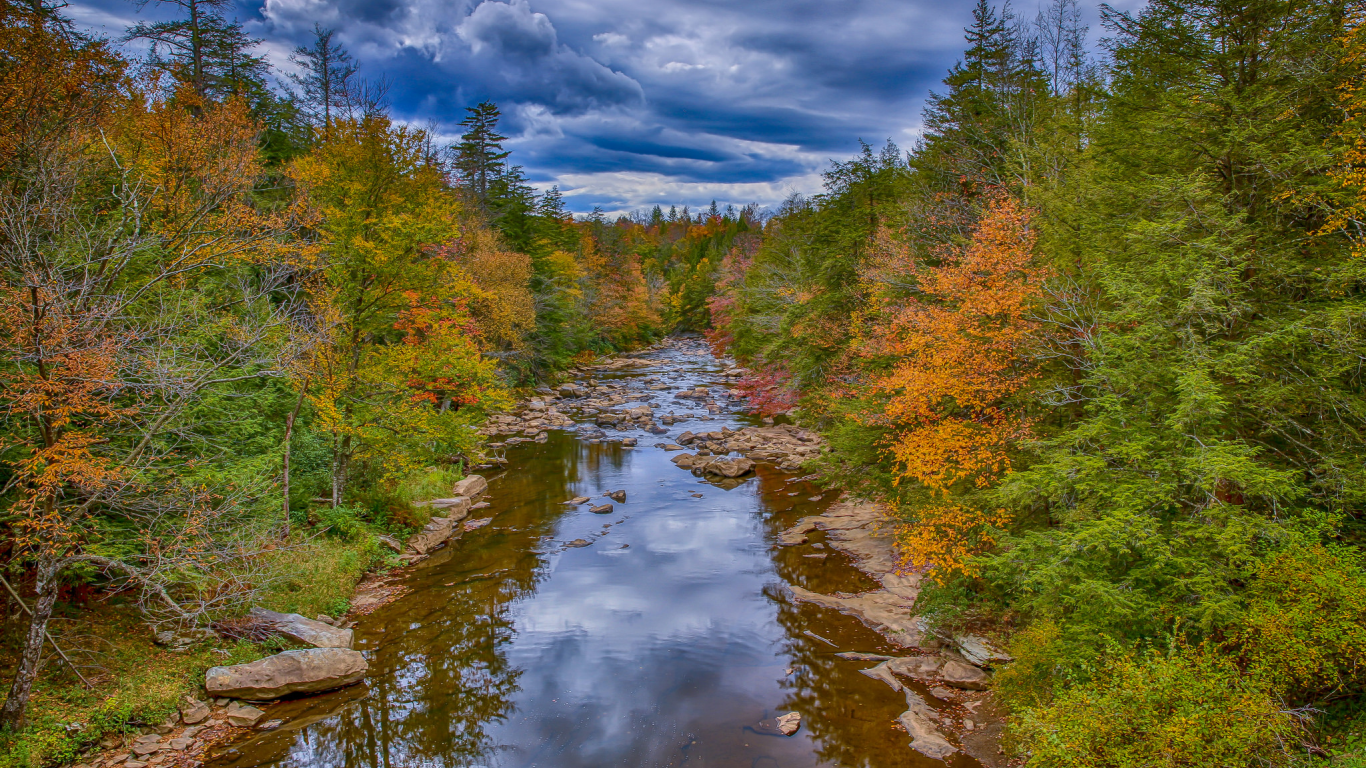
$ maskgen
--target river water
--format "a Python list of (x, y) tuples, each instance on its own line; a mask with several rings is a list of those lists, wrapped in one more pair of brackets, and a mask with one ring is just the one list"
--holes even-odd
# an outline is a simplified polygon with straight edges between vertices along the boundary
[[(872, 665), (837, 658), (836, 651), (895, 652), (896, 648), (853, 618), (787, 598), (784, 582), (823, 592), (866, 590), (877, 586), (813, 534), (811, 545), (775, 548), (775, 535), (802, 516), (823, 511), (835, 495), (765, 464), (739, 486), (723, 487), (676, 468), (656, 445), (686, 430), (708, 431), (753, 424), (752, 416), (726, 413), (680, 422), (665, 436), (613, 431), (605, 442), (588, 442), (567, 431), (551, 431), (548, 441), (509, 447), (507, 470), (489, 475), (492, 523), (464, 535), (403, 575), (409, 594), (359, 620), (355, 646), (367, 656), (371, 671), (365, 683), (334, 693), (278, 703), (268, 708), (266, 719), (284, 718), (284, 726), (229, 745), (209, 764), (218, 768), (255, 766), (405, 768), (571, 768), (681, 766), (748, 768), (943, 766), (908, 749), (909, 736), (894, 724), (905, 698), (857, 670)], [(656, 413), (698, 411), (672, 394), (697, 385), (716, 385), (722, 368), (699, 343), (683, 341), (648, 354), (652, 366), (599, 377), (645, 390), (647, 379), (672, 386), (652, 394)], [(561, 503), (578, 495), (595, 498), (621, 488), (628, 496), (609, 516)], [(788, 712), (801, 713), (801, 729), (791, 737), (763, 734), (758, 722)], [(613, 438), (637, 436), (641, 447), (625, 448)], [(950, 765), (961, 768), (978, 764), (961, 754)], [(565, 546), (578, 538), (591, 542), (586, 548)]]

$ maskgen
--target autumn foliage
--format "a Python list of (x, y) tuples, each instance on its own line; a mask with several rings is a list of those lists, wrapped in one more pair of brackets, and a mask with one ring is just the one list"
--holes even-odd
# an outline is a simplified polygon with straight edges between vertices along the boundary
[(1034, 378), (1029, 351), (1040, 329), (1029, 315), (1041, 298), (1047, 271), (1036, 264), (1029, 211), (1004, 192), (990, 196), (969, 242), (963, 246), (941, 246), (930, 259), (919, 260), (890, 233), (882, 233), (878, 255), (864, 279), (892, 271), (915, 283), (915, 290), (905, 299), (882, 298), (876, 307), (883, 319), (864, 346), (864, 355), (889, 361), (889, 370), (868, 384), (873, 393), (886, 399), (882, 418), (894, 428), (886, 446), (904, 479), (913, 480), (930, 490), (935, 500), (914, 510), (913, 521), (902, 528), (903, 552), (909, 567), (953, 572), (969, 569), (971, 556), (994, 544), (992, 530), (1001, 528), (1009, 519), (1004, 511), (977, 509), (965, 499), (1010, 471), (1013, 446), (1029, 434), (1029, 419), (1013, 400)]

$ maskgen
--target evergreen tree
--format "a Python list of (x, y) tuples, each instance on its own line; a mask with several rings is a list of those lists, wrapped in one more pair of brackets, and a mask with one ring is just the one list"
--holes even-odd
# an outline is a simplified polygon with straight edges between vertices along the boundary
[(303, 68), (303, 74), (289, 74), (290, 79), (300, 91), (297, 98), (313, 125), (328, 129), (335, 118), (346, 114), (351, 109), (353, 80), (358, 68), (352, 61), (349, 52), (338, 43), (334, 42), (335, 30), (323, 28), (319, 23), (314, 30), (314, 41), (311, 46), (298, 46), (290, 57), (291, 61)]
[(537, 208), (537, 214), (546, 219), (563, 220), (568, 217), (568, 213), (557, 185), (553, 186), (541, 196)]
[(925, 112), (925, 147), (916, 155), (917, 166), (929, 172), (927, 181), (939, 189), (954, 189), (965, 182), (970, 185), (979, 181), (1000, 185), (1005, 177), (1003, 161), (1007, 151), (1008, 133), (1006, 128), (1007, 106), (1014, 83), (1012, 63), (1016, 56), (1018, 39), (1011, 27), (1012, 18), (1007, 9), (999, 13), (985, 0), (977, 0), (971, 25), (964, 30), (968, 45), (962, 61), (954, 65), (944, 80), (947, 92), (943, 94), (931, 92)]
[(240, 22), (227, 20), (221, 10), (231, 6), (231, 0), (154, 0), (160, 5), (174, 5), (184, 12), (184, 18), (159, 22), (140, 22), (132, 26), (125, 35), (125, 40), (144, 39), (152, 43), (149, 63), (192, 88), (201, 99), (220, 99), (230, 95), (241, 95), (253, 101), (269, 92), (265, 82), (269, 66), (265, 59), (249, 52), (262, 41), (244, 35)]
[(491, 184), (499, 179), (504, 162), (510, 153), (501, 146), (507, 138), (497, 133), (497, 124), (500, 118), (499, 108), (492, 102), (486, 101), (467, 109), (467, 117), (459, 124), (467, 129), (454, 149), (454, 165), (464, 186), (469, 190), (481, 206), (487, 206)]

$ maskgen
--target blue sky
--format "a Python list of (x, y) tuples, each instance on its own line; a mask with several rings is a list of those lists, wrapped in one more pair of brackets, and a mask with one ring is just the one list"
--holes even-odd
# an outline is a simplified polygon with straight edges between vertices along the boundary
[[(289, 69), (288, 53), (309, 39), (315, 23), (334, 28), (369, 77), (388, 76), (395, 118), (425, 127), (434, 126), (441, 141), (454, 142), (465, 108), (488, 98), (500, 104), (514, 159), (540, 189), (558, 183), (571, 210), (622, 212), (653, 206), (757, 203), (772, 207), (791, 194), (819, 191), (821, 168), (856, 151), (859, 138), (878, 146), (890, 138), (905, 147), (915, 143), (925, 97), (959, 56), (973, 3), (965, 0), (496, 0), (239, 0), (235, 14), (280, 71)], [(66, 10), (79, 23), (114, 38), (134, 19), (164, 17), (166, 7), (113, 0), (75, 0)], [(1016, 14), (1032, 19), (1038, 7), (1016, 3)], [(1095, 30), (1096, 8), (1084, 1), (1083, 11)]]

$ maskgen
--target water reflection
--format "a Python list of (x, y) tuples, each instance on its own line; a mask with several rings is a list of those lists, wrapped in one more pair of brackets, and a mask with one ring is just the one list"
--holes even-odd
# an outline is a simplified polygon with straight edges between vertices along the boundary
[[(687, 766), (798, 768), (809, 766), (937, 766), (905, 748), (907, 735), (891, 726), (905, 702), (883, 684), (859, 674), (859, 664), (834, 657), (835, 650), (875, 651), (888, 648), (879, 636), (848, 617), (788, 601), (779, 586), (784, 581), (823, 591), (858, 590), (872, 585), (838, 555), (813, 560), (794, 549), (772, 549), (773, 534), (826, 504), (804, 501), (817, 490), (769, 467), (740, 484), (705, 483), (678, 468), (640, 432), (642, 448), (586, 443), (567, 433), (553, 433), (545, 444), (527, 443), (508, 452), (514, 468), (490, 480), (494, 522), (441, 551), (407, 577), (412, 593), (366, 618), (358, 629), (358, 645), (372, 663), (366, 686), (272, 706), (267, 717), (288, 719), (286, 727), (237, 744), (214, 766), (514, 767)], [(625, 488), (628, 500), (606, 516), (560, 503), (577, 495), (594, 496)], [(803, 714), (802, 728), (793, 738), (762, 735), (749, 726), (789, 710)], [(693, 357), (670, 380), (681, 388), (705, 382), (710, 369)], [(672, 432), (738, 426), (733, 418), (680, 423)], [(685, 410), (666, 392), (658, 396), (657, 410)], [(565, 542), (583, 538), (592, 546), (566, 549)], [(810, 631), (835, 643), (838, 649), (803, 633)]]

